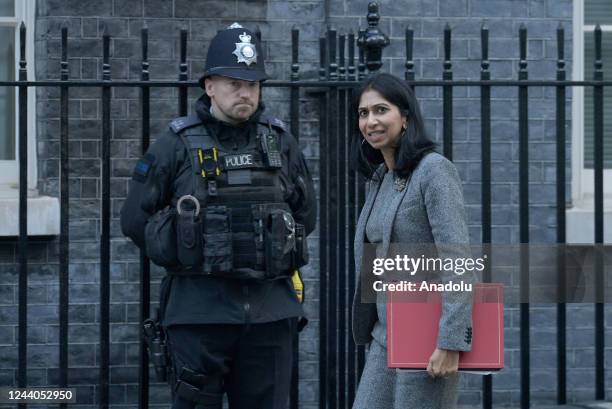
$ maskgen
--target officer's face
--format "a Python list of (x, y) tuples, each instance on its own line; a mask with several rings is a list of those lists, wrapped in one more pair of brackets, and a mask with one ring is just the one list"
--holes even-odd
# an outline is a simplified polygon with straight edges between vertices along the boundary
[(260, 95), (260, 84), (256, 81), (248, 81), (219, 76), (213, 76), (205, 79), (205, 90), (208, 96), (210, 97), (214, 115), (221, 120), (233, 124), (244, 122), (255, 112), (258, 106)]

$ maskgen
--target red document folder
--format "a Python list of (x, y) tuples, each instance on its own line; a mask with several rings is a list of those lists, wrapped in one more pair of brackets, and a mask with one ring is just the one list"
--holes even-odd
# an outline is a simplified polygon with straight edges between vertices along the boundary
[[(426, 369), (431, 355), (436, 348), (441, 307), (441, 294), (432, 292), (412, 294), (404, 293), (388, 294), (387, 317), (387, 325), (388, 367), (393, 368), (418, 369)], [(472, 351), (460, 353), (459, 369), (473, 371), (497, 371), (504, 367), (504, 320), (502, 284), (480, 283), (473, 286), (473, 316)]]

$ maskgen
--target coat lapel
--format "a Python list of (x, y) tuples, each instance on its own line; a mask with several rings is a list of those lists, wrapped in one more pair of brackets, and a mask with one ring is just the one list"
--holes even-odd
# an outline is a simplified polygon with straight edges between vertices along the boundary
[(358, 220), (356, 228), (354, 243), (355, 264), (358, 280), (361, 265), (361, 261), (364, 241), (365, 241), (365, 230), (366, 224), (380, 186), (380, 181), (376, 182), (370, 182), (366, 199)]
[(383, 229), (381, 254), (385, 257), (388, 253), (391, 238), (392, 228), (397, 212), (399, 205), (402, 201), (408, 190), (407, 187), (410, 180), (410, 176), (403, 184), (394, 183), (394, 194), (392, 199), (389, 204), (389, 206), (386, 211), (387, 216), (384, 221)]

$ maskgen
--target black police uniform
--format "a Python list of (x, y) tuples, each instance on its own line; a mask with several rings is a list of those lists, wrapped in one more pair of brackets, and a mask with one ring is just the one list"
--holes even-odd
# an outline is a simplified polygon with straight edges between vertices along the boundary
[[(272, 220), (272, 213), (303, 227), (302, 239), (314, 229), (316, 220), (315, 193), (310, 175), (296, 141), (277, 119), (266, 116), (262, 103), (249, 120), (236, 126), (219, 121), (211, 114), (210, 99), (204, 94), (195, 104), (195, 115), (174, 120), (167, 131), (156, 140), (136, 165), (127, 198), (121, 212), (121, 229), (157, 263), (165, 266), (170, 274), (163, 279), (160, 291), (161, 320), (167, 334), (173, 369), (173, 408), (191, 408), (197, 404), (207, 408), (220, 408), (223, 392), (227, 393), (231, 408), (284, 408), (289, 390), (292, 354), (292, 342), (296, 321), (304, 312), (282, 262), (266, 242), (251, 243), (259, 237), (277, 237), (272, 234), (265, 236), (263, 220)], [(263, 63), (257, 56), (260, 70), (240, 70), (244, 64), (236, 64), (236, 59), (221, 63), (211, 58), (211, 49), (227, 50), (227, 40), (235, 42), (236, 32), (247, 34), (248, 30), (234, 29), (219, 33), (209, 48), (209, 71), (225, 76), (224, 70), (214, 70), (219, 66), (233, 69), (230, 74), (260, 81)], [(267, 137), (277, 142), (280, 162), (267, 161), (262, 142)], [(198, 218), (191, 197), (181, 205), (183, 213), (176, 215), (181, 197), (195, 196), (202, 206)], [(200, 257), (191, 267), (181, 263), (183, 258)], [(167, 231), (172, 231), (180, 243), (167, 243)], [(274, 197), (272, 210), (267, 210), (267, 197)], [(223, 269), (224, 262), (229, 262), (231, 272)], [(274, 264), (283, 266), (275, 270), (269, 267)], [(294, 232), (287, 236), (296, 239)], [(201, 226), (194, 224), (199, 219)]]

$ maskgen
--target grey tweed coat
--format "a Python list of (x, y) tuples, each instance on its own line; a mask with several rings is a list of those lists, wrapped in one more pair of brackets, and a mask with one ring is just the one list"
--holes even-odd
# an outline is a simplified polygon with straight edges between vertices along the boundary
[[(382, 244), (377, 254), (388, 255), (391, 242), (420, 244), (425, 243), (454, 244), (445, 250), (452, 254), (439, 253), (438, 257), (469, 257), (469, 238), (460, 179), (454, 165), (439, 153), (430, 153), (423, 158), (412, 174), (404, 190), (395, 190), (386, 210), (382, 228)], [(431, 379), (426, 372), (396, 371), (386, 367), (386, 338), (383, 346), (376, 341), (372, 343), (353, 409), (400, 408), (452, 408), (455, 404), (458, 374), (445, 379)], [(438, 348), (451, 350), (468, 351), (471, 346), (471, 320), (472, 306), (469, 294), (463, 294), (452, 298), (444, 296), (437, 343)], [(377, 304), (361, 302), (361, 279), (358, 273), (356, 291), (353, 302), (353, 336), (356, 344), (368, 344), (372, 339), (372, 332), (378, 320)], [(354, 246), (356, 272), (360, 271), (365, 238), (365, 227), (377, 195), (382, 178), (373, 178), (368, 184), (367, 196), (357, 224)], [(442, 281), (453, 278), (454, 272), (449, 272), (447, 276), (440, 277)], [(474, 279), (465, 274), (460, 278), (465, 281)]]

